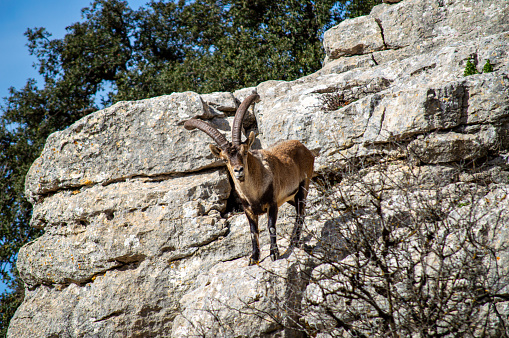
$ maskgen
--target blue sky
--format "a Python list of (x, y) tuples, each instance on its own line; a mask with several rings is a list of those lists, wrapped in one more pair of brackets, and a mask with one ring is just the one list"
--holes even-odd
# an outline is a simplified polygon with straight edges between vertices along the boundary
[[(70, 25), (81, 20), (81, 8), (89, 6), (92, 0), (0, 0), (0, 99), (3, 104), (3, 97), (8, 96), (8, 88), (12, 86), (19, 90), (25, 85), (28, 78), (34, 78), (39, 81), (40, 77), (37, 71), (32, 65), (37, 61), (35, 57), (30, 56), (26, 46), (27, 40), (24, 34), (27, 28), (44, 27), (51, 33), (53, 38), (62, 38), (66, 32), (65, 28)], [(132, 9), (137, 9), (151, 0), (127, 0)], [(0, 293), (4, 291), (5, 287), (0, 281)]]
[[(65, 28), (73, 23), (81, 20), (81, 9), (90, 5), (91, 0), (16, 0), (0, 0), (0, 100), (8, 95), (8, 88), (12, 86), (19, 89), (25, 85), (28, 78), (40, 79), (36, 70), (32, 65), (37, 61), (35, 57), (30, 56), (26, 46), (27, 40), (24, 34), (27, 28), (44, 27), (51, 33), (53, 38), (62, 38), (66, 32)], [(151, 0), (127, 0), (132, 9), (137, 9)]]

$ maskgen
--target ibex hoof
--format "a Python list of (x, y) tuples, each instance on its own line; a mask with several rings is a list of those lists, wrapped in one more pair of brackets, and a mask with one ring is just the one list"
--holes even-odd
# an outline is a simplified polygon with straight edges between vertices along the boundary
[(249, 260), (249, 266), (255, 265), (259, 265), (259, 260), (256, 260), (251, 257)]
[(312, 254), (312, 253), (314, 249), (314, 247), (310, 245), (306, 244), (302, 244), (301, 246), (301, 250), (302, 249), (307, 253)]
[(301, 242), (303, 241), (298, 238), (292, 238), (291, 241), (291, 246), (295, 248), (301, 248), (301, 247), (303, 243)]
[(272, 252), (271, 251), (270, 256), (272, 261), (275, 261), (279, 259), (280, 258), (278, 250), (276, 250)]

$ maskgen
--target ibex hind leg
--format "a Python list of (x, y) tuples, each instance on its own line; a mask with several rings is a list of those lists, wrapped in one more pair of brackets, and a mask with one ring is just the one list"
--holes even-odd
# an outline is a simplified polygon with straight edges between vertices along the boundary
[(307, 188), (304, 181), (300, 183), (298, 192), (296, 193), (294, 201), (294, 205), (296, 210), (296, 219), (294, 228), (292, 233), (291, 242), (291, 246), (296, 247), (300, 247), (301, 243), (300, 239), (305, 215), (305, 205), (307, 193)]
[(269, 207), (268, 214), (268, 228), (270, 236), (270, 256), (272, 261), (279, 259), (279, 252), (277, 244), (276, 223), (278, 214), (278, 210), (277, 205), (272, 205), (274, 206)]

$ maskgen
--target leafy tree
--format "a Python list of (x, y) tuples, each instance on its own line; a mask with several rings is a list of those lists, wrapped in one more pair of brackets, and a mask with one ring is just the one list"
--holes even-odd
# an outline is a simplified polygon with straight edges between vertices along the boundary
[(64, 39), (55, 39), (43, 28), (28, 29), (25, 34), (28, 40), (29, 53), (38, 58), (38, 71), (45, 81), (41, 87), (31, 78), (22, 89), (10, 88), (9, 95), (0, 106), (0, 188), (0, 271), (2, 279), (12, 288), (0, 296), (0, 335), (5, 335), (9, 321), (24, 295), (23, 286), (14, 267), (19, 247), (41, 235), (42, 231), (30, 227), (31, 206), (24, 196), (24, 178), (30, 166), (40, 153), (49, 134), (62, 129), (94, 110), (121, 100), (135, 100), (180, 91), (192, 90), (198, 92), (227, 91), (255, 85), (262, 81), (272, 79), (292, 80), (320, 69), (322, 57), (321, 40), (324, 31), (345, 18), (369, 13), (372, 6), (382, 0), (333, 1), (285, 0), (281, 1), (257, 0), (215, 0), (175, 1), (153, 0), (144, 8), (134, 11), (123, 0), (95, 0), (89, 7), (82, 9), (82, 21), (69, 25)]
[[(198, 92), (227, 91), (255, 85), (265, 80), (274, 79), (292, 80), (319, 69), (323, 58), (321, 48), (321, 36), (325, 30), (343, 19), (340, 5), (336, 1), (324, 0), (319, 2), (286, 0), (282, 1), (197, 0), (191, 3), (151, 3), (150, 7), (139, 12), (137, 18), (138, 28), (134, 33), (137, 43), (134, 68), (121, 74), (115, 84), (115, 94), (110, 96), (111, 101), (135, 99), (145, 97), (147, 91), (153, 95), (163, 95), (174, 91), (193, 90)], [(159, 31), (156, 37), (152, 31)], [(202, 24), (206, 17), (207, 25)]]
[(382, 3), (382, 0), (365, 0), (361, 1), (351, 1), (345, 9), (346, 11), (346, 16), (349, 18), (365, 15), (369, 14), (372, 8), (377, 5)]

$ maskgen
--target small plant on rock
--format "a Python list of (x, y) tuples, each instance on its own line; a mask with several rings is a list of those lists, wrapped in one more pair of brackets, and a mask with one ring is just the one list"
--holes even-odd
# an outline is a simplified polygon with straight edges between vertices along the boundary
[(491, 64), (489, 59), (488, 59), (483, 67), (482, 72), (483, 73), (488, 73), (493, 72), (493, 66)]
[(464, 76), (468, 76), (476, 74), (480, 74), (479, 73), (476, 68), (474, 64), (472, 63), (471, 59), (468, 59), (466, 64), (464, 72)]
[(322, 109), (325, 111), (334, 111), (343, 107), (352, 102), (350, 101), (345, 99), (343, 94), (338, 90), (334, 90), (336, 91), (330, 93), (326, 93), (320, 98), (322, 102), (321, 103)]

